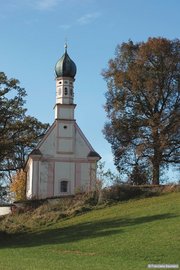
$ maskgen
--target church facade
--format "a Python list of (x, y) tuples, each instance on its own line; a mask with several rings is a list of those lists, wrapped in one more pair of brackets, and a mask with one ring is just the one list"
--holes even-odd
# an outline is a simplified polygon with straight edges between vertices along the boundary
[(74, 103), (74, 84), (76, 72), (76, 66), (67, 53), (67, 46), (65, 46), (65, 52), (56, 64), (55, 68), (56, 80), (56, 101), (54, 109), (55, 111), (55, 118), (54, 122), (49, 129), (46, 134), (36, 147), (30, 154), (25, 165), (25, 169), (27, 176), (26, 196), (28, 199), (33, 198), (45, 198), (59, 196), (71, 195), (81, 191), (88, 191), (93, 190), (95, 186), (97, 162), (101, 157), (93, 148), (79, 127), (74, 117), (74, 111), (76, 106)]

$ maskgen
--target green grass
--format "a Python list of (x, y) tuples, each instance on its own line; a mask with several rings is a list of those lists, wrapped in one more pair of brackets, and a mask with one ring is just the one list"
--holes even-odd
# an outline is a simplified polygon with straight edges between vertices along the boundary
[(30, 232), (8, 236), (7, 239), (1, 239), (0, 244), (0, 270), (46, 270), (57, 269), (86, 270), (90, 269), (97, 270), (114, 270), (147, 269), (148, 264), (180, 264), (180, 192), (175, 192), (156, 197), (129, 201), (98, 209), (73, 217), (66, 219), (57, 221), (57, 223), (47, 225), (35, 228)]

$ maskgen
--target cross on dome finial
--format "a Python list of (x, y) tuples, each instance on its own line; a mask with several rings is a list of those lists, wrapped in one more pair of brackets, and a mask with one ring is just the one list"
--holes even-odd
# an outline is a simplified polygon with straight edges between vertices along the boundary
[(65, 54), (67, 51), (67, 46), (68, 48), (67, 43), (67, 41), (66, 41), (64, 46), (65, 50)]

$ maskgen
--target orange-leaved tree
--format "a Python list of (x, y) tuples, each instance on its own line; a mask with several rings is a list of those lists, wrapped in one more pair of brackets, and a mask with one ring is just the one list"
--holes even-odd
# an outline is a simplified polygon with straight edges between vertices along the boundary
[(22, 170), (24, 169), (21, 169), (17, 171), (12, 177), (12, 182), (10, 186), (10, 190), (15, 194), (15, 200), (24, 200), (26, 197), (26, 173)]

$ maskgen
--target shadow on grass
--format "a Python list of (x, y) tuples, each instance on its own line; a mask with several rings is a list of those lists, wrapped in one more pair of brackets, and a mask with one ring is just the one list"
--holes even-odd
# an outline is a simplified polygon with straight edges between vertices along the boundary
[(166, 214), (156, 215), (140, 217), (132, 219), (107, 219), (90, 222), (82, 223), (77, 224), (68, 226), (63, 228), (55, 229), (45, 229), (47, 230), (31, 233), (27, 233), (2, 237), (4, 241), (0, 241), (0, 248), (11, 248), (28, 247), (32, 247), (44, 245), (56, 244), (60, 244), (74, 242), (85, 239), (90, 239), (123, 233), (123, 229), (125, 229), (125, 227), (139, 225), (165, 219), (175, 218), (177, 216), (170, 214)]

